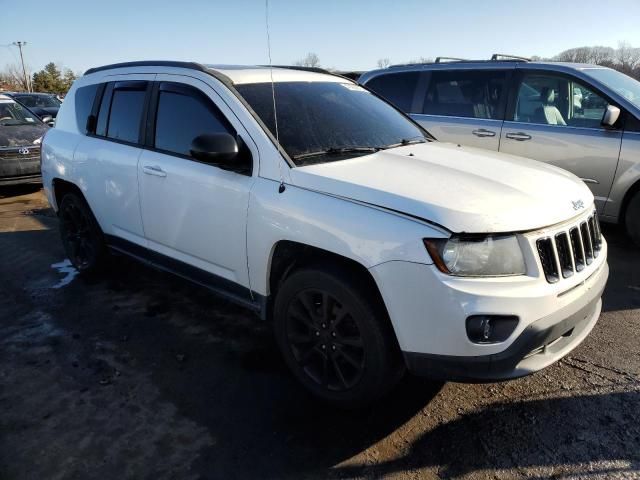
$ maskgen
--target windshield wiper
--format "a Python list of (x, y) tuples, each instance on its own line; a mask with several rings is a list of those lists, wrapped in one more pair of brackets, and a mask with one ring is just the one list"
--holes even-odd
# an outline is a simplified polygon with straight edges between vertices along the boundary
[(319, 151), (312, 152), (296, 155), (292, 157), (294, 160), (298, 160), (311, 157), (326, 155), (339, 155), (353, 153), (375, 153), (381, 149), (378, 147), (345, 147), (337, 148), (333, 147), (328, 149)]
[(409, 145), (421, 143), (426, 143), (427, 139), (423, 137), (417, 137), (419, 138), (402, 139), (400, 142), (380, 147), (380, 149), (387, 149), (399, 147)]

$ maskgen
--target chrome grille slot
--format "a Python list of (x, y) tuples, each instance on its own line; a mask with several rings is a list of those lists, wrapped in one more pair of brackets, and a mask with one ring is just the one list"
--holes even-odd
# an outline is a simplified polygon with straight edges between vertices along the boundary
[(593, 252), (593, 247), (591, 242), (591, 238), (587, 222), (582, 222), (580, 225), (580, 229), (582, 241), (586, 258), (586, 262), (589, 266), (592, 262), (594, 257)]
[(594, 256), (597, 257), (601, 249), (602, 243), (602, 239), (599, 222), (596, 214), (589, 218), (589, 225), (591, 233), (591, 237), (594, 250)]
[(595, 210), (590, 216), (573, 224), (558, 227), (556, 231), (536, 240), (536, 247), (540, 261), (546, 280), (550, 283), (555, 283), (563, 279), (567, 279), (577, 273), (581, 272), (591, 265), (602, 249), (603, 239), (597, 214)]
[(557, 265), (556, 257), (551, 238), (544, 238), (537, 241), (537, 248), (538, 252), (546, 278), (549, 283), (555, 283), (559, 281), (559, 275)]
[(570, 229), (569, 233), (576, 271), (579, 272), (583, 270), (586, 265), (586, 261), (585, 254), (583, 249), (579, 231), (577, 227), (574, 227)]
[(568, 234), (565, 231), (556, 235), (555, 239), (558, 258), (563, 277), (567, 278), (573, 275), (574, 273), (573, 257)]

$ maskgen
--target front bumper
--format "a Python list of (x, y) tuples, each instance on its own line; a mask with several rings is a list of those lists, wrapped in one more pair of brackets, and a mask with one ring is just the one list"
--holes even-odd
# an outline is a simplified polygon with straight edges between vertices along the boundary
[(606, 272), (601, 272), (600, 281), (589, 290), (586, 305), (575, 312), (572, 304), (556, 313), (532, 323), (516, 338), (506, 350), (490, 355), (463, 357), (404, 352), (405, 359), (408, 369), (414, 374), (442, 380), (465, 382), (482, 382), (503, 380), (521, 377), (538, 371), (556, 362), (577, 347), (588, 335), (594, 327), (600, 315), (602, 303), (601, 297), (608, 274), (608, 267), (605, 263)]
[[(554, 284), (548, 283), (540, 274), (514, 277), (476, 279), (451, 277), (440, 273), (434, 266), (405, 262), (389, 262), (375, 266), (370, 269), (378, 285), (389, 314), (400, 348), (404, 354), (409, 370), (417, 374), (439, 379), (467, 381), (488, 381), (519, 377), (541, 369), (560, 359), (583, 341), (598, 320), (601, 307), (600, 299), (608, 278), (609, 269), (606, 261), (607, 245), (603, 242), (602, 251), (596, 260), (587, 268), (569, 278)], [(466, 319), (473, 315), (493, 315), (514, 316), (518, 318), (517, 326), (505, 341), (489, 344), (474, 343), (468, 337), (465, 325)]]

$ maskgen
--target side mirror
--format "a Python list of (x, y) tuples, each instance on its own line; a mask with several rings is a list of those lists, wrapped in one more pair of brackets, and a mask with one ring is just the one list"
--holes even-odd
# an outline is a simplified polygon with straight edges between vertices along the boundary
[(603, 126), (608, 127), (613, 127), (619, 118), (622, 111), (617, 107), (612, 105), (608, 105), (605, 111), (601, 122)]
[(49, 125), (49, 126), (53, 126), (54, 124), (53, 117), (49, 115), (46, 115), (41, 118), (42, 122)]
[(228, 133), (217, 133), (215, 134), (205, 134), (197, 136), (191, 143), (190, 152), (192, 157), (200, 161), (223, 167), (231, 168), (235, 166), (234, 160), (237, 159), (239, 150), (236, 138)]

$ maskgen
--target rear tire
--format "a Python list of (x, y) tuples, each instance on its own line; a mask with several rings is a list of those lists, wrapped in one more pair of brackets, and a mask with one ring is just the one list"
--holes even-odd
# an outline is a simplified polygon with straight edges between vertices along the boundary
[(634, 196), (631, 200), (626, 209), (625, 222), (626, 229), (629, 235), (636, 245), (636, 246), (640, 247), (640, 192), (636, 192)]
[(107, 252), (103, 234), (89, 207), (84, 199), (76, 193), (66, 193), (62, 199), (58, 213), (59, 219), (59, 227), (63, 245), (68, 258), (76, 269), (83, 274), (91, 274), (97, 272), (104, 265)]
[(306, 268), (293, 272), (278, 289), (274, 307), (274, 327), (277, 342), (287, 364), (302, 385), (316, 396), (333, 405), (345, 408), (361, 407), (376, 400), (397, 384), (404, 371), (404, 365), (384, 307), (378, 299), (363, 287), (363, 282), (357, 282), (351, 271), (337, 268)]

